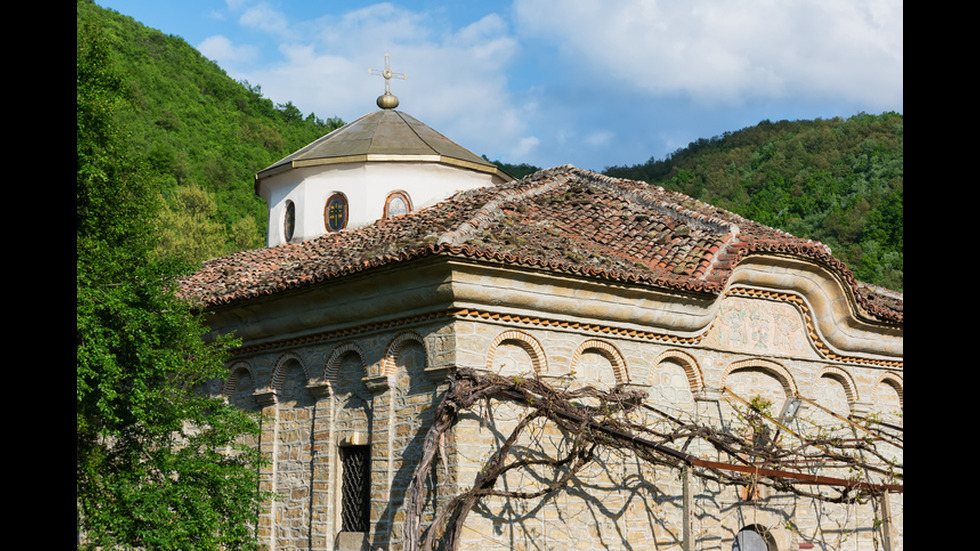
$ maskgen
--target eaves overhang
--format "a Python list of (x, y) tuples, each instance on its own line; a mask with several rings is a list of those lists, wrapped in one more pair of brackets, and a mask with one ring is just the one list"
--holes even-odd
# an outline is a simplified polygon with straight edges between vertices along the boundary
[(366, 115), (328, 134), (255, 174), (255, 188), (257, 193), (261, 181), (268, 177), (298, 168), (335, 165), (347, 163), (365, 163), (410, 162), (435, 163), (490, 174), (504, 181), (515, 179), (494, 164), (469, 151), (416, 119), (402, 112), (390, 109), (383, 109)]

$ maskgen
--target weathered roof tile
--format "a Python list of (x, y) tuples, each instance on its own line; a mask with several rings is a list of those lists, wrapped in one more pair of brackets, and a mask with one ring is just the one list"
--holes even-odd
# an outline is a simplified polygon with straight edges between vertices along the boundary
[(207, 261), (200, 271), (182, 280), (184, 292), (210, 306), (233, 303), (309, 285), (382, 266), (432, 255), (457, 255), (597, 277), (707, 293), (720, 293), (738, 261), (750, 253), (786, 253), (808, 257), (839, 271), (852, 286), (863, 307), (879, 319), (902, 322), (902, 295), (857, 283), (848, 269), (821, 243), (799, 238), (679, 194), (640, 182), (612, 178), (566, 165), (538, 172), (522, 180), (505, 185), (462, 192), (441, 203), (397, 218), (382, 220), (367, 227), (329, 234), (304, 243), (247, 251)]

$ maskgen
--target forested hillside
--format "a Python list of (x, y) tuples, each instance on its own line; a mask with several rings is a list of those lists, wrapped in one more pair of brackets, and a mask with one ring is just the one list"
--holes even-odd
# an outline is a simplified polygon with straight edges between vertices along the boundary
[(181, 38), (148, 28), (129, 17), (97, 6), (89, 0), (77, 0), (77, 26), (93, 25), (110, 41), (114, 69), (122, 78), (128, 94), (127, 106), (119, 111), (119, 123), (125, 132), (129, 156), (143, 164), (143, 171), (166, 201), (158, 226), (162, 239), (158, 252), (163, 256), (193, 262), (239, 250), (264, 246), (267, 220), (266, 205), (254, 192), (254, 173), (343, 124), (338, 118), (320, 119), (314, 113), (305, 116), (290, 102), (278, 105), (261, 95), (260, 87), (236, 81)]
[(821, 241), (852, 269), (859, 280), (902, 292), (903, 288), (903, 115), (894, 113), (876, 115), (861, 114), (845, 119), (767, 122), (709, 139), (701, 139), (659, 161), (653, 159), (642, 165), (609, 167), (604, 171), (607, 175), (646, 181), (687, 195), (798, 236)]
[[(120, 119), (127, 129), (129, 154), (142, 163), (167, 203), (158, 225), (162, 238), (159, 254), (194, 262), (235, 251), (264, 245), (267, 208), (253, 190), (255, 172), (343, 124), (336, 117), (322, 120), (312, 113), (306, 116), (290, 103), (277, 105), (262, 96), (259, 86), (236, 82), (181, 38), (150, 29), (128, 17), (100, 7), (87, 0), (77, 0), (78, 25), (91, 24), (101, 28), (112, 44), (114, 64), (128, 87), (130, 100)], [(827, 244), (853, 270), (858, 279), (898, 291), (903, 290), (903, 115), (888, 113), (821, 120), (768, 122), (708, 139), (700, 139), (660, 160), (651, 159), (642, 165), (607, 167), (607, 175), (647, 181), (685, 194), (765, 224)], [(516, 178), (534, 171), (537, 166), (496, 163)]]

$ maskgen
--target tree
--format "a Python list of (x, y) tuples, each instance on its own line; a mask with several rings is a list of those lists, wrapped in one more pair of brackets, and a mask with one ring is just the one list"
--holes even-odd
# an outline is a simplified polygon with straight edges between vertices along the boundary
[[(877, 115), (859, 114), (845, 120), (840, 118), (805, 121), (763, 121), (755, 126), (711, 138), (697, 140), (660, 161), (653, 159), (642, 165), (605, 168), (605, 175), (641, 180), (681, 193), (756, 221), (831, 246), (836, 257), (847, 264), (860, 280), (902, 292), (902, 246), (903, 116), (894, 112)], [(877, 249), (863, 245), (876, 240)]]
[(203, 320), (174, 292), (177, 266), (153, 261), (154, 224), (159, 206), (158, 195), (147, 183), (139, 162), (125, 156), (113, 115), (125, 96), (125, 87), (113, 71), (105, 38), (97, 28), (79, 25), (76, 54), (77, 140), (76, 218), (76, 348), (76, 501), (80, 548), (211, 549), (253, 548), (257, 506), (257, 449), (239, 445), (246, 436), (258, 434), (257, 421), (203, 391), (221, 376), (230, 339), (205, 342)]
[[(262, 246), (266, 239), (267, 205), (254, 191), (254, 173), (344, 124), (338, 117), (324, 120), (313, 115), (304, 117), (291, 101), (278, 106), (261, 95), (261, 87), (236, 81), (182, 38), (148, 28), (130, 17), (86, 0), (77, 0), (77, 24), (96, 23), (105, 35), (118, 77), (125, 82), (131, 100), (114, 115), (129, 130), (122, 138), (124, 148), (147, 163), (140, 170), (168, 202), (172, 214), (181, 218), (179, 201), (174, 200), (181, 187), (195, 186), (211, 195), (217, 209), (208, 222), (209, 247), (186, 249), (175, 239), (164, 240), (160, 253), (166, 257), (182, 257), (198, 263), (210, 257), (217, 249), (221, 255), (239, 248)], [(254, 232), (249, 237), (239, 234), (242, 229)]]
[[(224, 226), (215, 219), (218, 210), (215, 200), (206, 190), (192, 184), (177, 188), (169, 201), (162, 209), (160, 215), (160, 242), (156, 249), (161, 258), (180, 259), (189, 262), (216, 257), (224, 253)], [(253, 222), (251, 230), (256, 233)]]

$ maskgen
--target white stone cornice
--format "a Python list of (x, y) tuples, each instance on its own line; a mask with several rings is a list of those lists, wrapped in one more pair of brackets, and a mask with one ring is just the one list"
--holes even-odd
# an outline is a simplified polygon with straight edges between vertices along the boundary
[(899, 325), (885, 323), (875, 320), (860, 309), (850, 285), (846, 284), (832, 271), (819, 264), (798, 257), (773, 255), (752, 255), (742, 260), (735, 269), (729, 281), (728, 288), (741, 287), (796, 294), (804, 300), (812, 322), (816, 338), (837, 354), (844, 356), (867, 356), (890, 358), (903, 358), (903, 328)]

